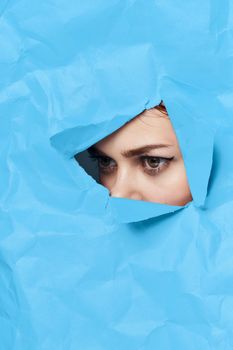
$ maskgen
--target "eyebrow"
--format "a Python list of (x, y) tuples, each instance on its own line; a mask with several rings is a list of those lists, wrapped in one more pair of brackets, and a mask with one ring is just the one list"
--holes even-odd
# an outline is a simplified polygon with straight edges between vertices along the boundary
[[(152, 145), (147, 145), (137, 148), (121, 152), (121, 155), (127, 158), (129, 158), (135, 156), (140, 155), (154, 149), (158, 149), (172, 147), (172, 145), (170, 144), (150, 144)], [(89, 153), (92, 154), (97, 154), (109, 157), (107, 154), (102, 151), (98, 150), (95, 146), (91, 146), (88, 150)]]

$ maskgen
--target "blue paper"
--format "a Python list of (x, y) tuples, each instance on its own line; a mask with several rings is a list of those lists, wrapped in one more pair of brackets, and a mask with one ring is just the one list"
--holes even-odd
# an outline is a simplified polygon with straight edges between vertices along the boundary
[[(165, 1), (117, 0), (77, 1), (53, 0), (45, 1), (1, 1), (0, 60), (1, 77), (0, 103), (1, 114), (0, 123), (1, 174), (0, 189), (1, 208), (0, 231), (0, 350), (155, 350), (232, 350), (233, 298), (233, 225), (232, 220), (233, 204), (233, 87), (232, 30), (233, 10), (230, 1)], [(74, 156), (119, 128), (144, 110), (159, 104), (163, 99), (180, 145), (193, 198), (192, 202), (180, 207), (157, 203), (110, 197), (107, 189), (95, 181), (75, 160)]]

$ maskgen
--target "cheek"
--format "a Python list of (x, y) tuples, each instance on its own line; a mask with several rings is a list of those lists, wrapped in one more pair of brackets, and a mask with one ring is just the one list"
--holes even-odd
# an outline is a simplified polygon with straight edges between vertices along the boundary
[(100, 173), (99, 180), (100, 178), (100, 183), (104, 186), (110, 190), (110, 189), (113, 185), (115, 180), (114, 181), (115, 177), (114, 174), (110, 174), (106, 175)]
[(171, 174), (170, 186), (171, 192), (167, 194), (167, 198), (170, 197), (171, 204), (175, 205), (179, 205), (181, 206), (186, 204), (192, 200), (192, 197), (186, 173), (186, 171), (183, 160), (179, 162), (178, 161), (175, 168), (174, 169), (173, 174)]
[(185, 168), (183, 162), (179, 162), (177, 161), (164, 171), (154, 176), (149, 176), (146, 174), (141, 174), (141, 181), (140, 190), (143, 195), (144, 200), (157, 202), (160, 203), (172, 205), (179, 205), (181, 206), (186, 204), (192, 200), (192, 198), (189, 186), (187, 179)]

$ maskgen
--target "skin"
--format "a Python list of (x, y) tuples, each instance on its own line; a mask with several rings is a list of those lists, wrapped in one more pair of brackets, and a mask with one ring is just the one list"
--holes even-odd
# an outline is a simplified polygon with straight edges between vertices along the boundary
[[(90, 155), (98, 162), (100, 183), (108, 189), (111, 197), (120, 197), (159, 203), (182, 206), (191, 201), (192, 197), (187, 178), (184, 163), (177, 139), (168, 115), (154, 108), (142, 113), (127, 123), (110, 135), (98, 142), (89, 149)], [(134, 150), (154, 144), (153, 148), (142, 149), (137, 152)], [(170, 161), (163, 158), (171, 158)]]

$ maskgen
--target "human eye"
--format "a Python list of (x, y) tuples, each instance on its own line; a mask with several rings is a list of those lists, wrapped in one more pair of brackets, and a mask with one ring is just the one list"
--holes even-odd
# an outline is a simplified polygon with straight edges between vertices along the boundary
[(163, 157), (151, 156), (146, 156), (146, 155), (140, 157), (143, 168), (144, 171), (148, 174), (153, 176), (159, 173), (166, 168), (167, 168), (174, 157), (167, 158)]
[(116, 162), (114, 160), (107, 156), (97, 155), (89, 155), (89, 156), (92, 160), (97, 161), (98, 165), (100, 171), (107, 174), (108, 173), (110, 173), (114, 171), (116, 167)]

